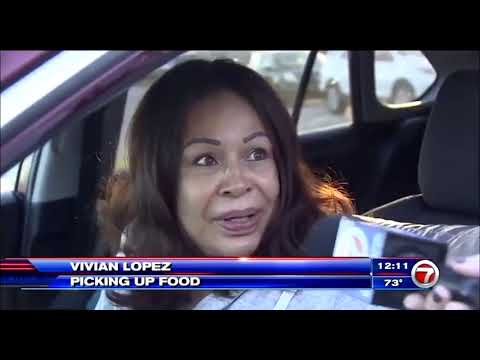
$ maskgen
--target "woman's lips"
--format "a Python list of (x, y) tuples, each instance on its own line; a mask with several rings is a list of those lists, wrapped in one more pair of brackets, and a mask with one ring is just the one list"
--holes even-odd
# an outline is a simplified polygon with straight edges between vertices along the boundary
[(257, 228), (259, 221), (261, 212), (258, 210), (249, 213), (249, 215), (244, 215), (240, 214), (237, 216), (232, 216), (230, 215), (221, 219), (217, 219), (216, 221), (220, 226), (228, 235), (233, 236), (244, 236), (249, 235), (255, 232)]

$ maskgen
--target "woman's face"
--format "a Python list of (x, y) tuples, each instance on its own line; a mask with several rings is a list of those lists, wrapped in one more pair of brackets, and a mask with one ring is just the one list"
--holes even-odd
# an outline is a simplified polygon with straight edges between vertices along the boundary
[(230, 92), (225, 91), (211, 96), (193, 106), (187, 116), (187, 124), (184, 138), (178, 199), (178, 215), (182, 224), (195, 243), (209, 256), (249, 256), (256, 250), (274, 210), (279, 193), (279, 183), (277, 170), (273, 155), (272, 144), (255, 110), (242, 98)]

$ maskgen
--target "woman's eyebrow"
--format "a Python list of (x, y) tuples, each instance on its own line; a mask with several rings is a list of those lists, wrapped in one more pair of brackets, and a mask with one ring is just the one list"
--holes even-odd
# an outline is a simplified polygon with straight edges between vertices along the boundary
[(266, 133), (262, 131), (257, 131), (259, 132), (252, 133), (252, 134), (248, 136), (243, 139), (243, 142), (246, 143), (257, 137), (263, 136), (268, 138), (267, 134)]
[(205, 143), (217, 146), (218, 146), (222, 143), (218, 140), (217, 140), (209, 138), (193, 138), (187, 142), (184, 146), (184, 148), (185, 148), (193, 144), (200, 143)]
[[(205, 138), (201, 137), (203, 138), (193, 138), (188, 141), (184, 146), (184, 148), (185, 148), (193, 144), (200, 143), (206, 143), (211, 145), (218, 146), (222, 143), (218, 140), (210, 138)], [(252, 140), (257, 137), (263, 136), (268, 138), (268, 137), (265, 132), (261, 131), (260, 131), (253, 133), (243, 139), (243, 142), (246, 143)]]

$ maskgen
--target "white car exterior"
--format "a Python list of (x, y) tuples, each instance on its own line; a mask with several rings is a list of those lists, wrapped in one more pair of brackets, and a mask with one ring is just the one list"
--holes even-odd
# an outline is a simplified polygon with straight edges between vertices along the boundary
[[(309, 55), (309, 51), (252, 51), (248, 66), (263, 76), (270, 80), (272, 84), (277, 85), (281, 84), (290, 86), (292, 90), (297, 90)], [(317, 88), (321, 77), (322, 68), (325, 61), (325, 55), (319, 52), (317, 55), (312, 71), (312, 76), (310, 83), (315, 84), (315, 89)]]
[[(260, 74), (270, 79), (274, 85), (275, 84), (280, 83), (283, 79), (283, 81), (297, 85), (299, 80), (297, 72), (303, 70), (308, 55), (308, 51), (252, 51), (248, 66)], [(283, 63), (288, 62), (290, 72), (279, 68), (279, 60), (283, 60)], [(295, 73), (294, 70), (298, 70)]]
[[(377, 96), (382, 102), (397, 103), (402, 103), (418, 99), (435, 81), (436, 75), (431, 65), (421, 52), (417, 51), (375, 51), (375, 83)], [(336, 104), (340, 104), (350, 97), (349, 75), (348, 62), (348, 55), (347, 51), (328, 51), (322, 70), (322, 75), (319, 84), (319, 89), (322, 93), (327, 92), (327, 103), (333, 111)], [(328, 95), (340, 97), (337, 99), (328, 99)], [(336, 90), (328, 91), (333, 88)]]

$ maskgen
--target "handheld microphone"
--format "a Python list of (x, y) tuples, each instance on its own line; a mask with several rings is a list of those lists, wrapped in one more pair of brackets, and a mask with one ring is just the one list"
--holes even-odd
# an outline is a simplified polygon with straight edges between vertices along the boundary
[[(445, 265), (449, 245), (444, 242), (435, 241), (431, 238), (401, 229), (391, 227), (384, 224), (400, 224), (389, 221), (378, 221), (360, 216), (356, 217), (350, 217), (337, 215), (322, 218), (313, 225), (304, 243), (304, 250), (308, 256), (360, 257), (381, 258), (417, 258), (428, 259), (438, 265), (440, 272), (440, 282), (452, 291), (453, 300), (464, 302), (475, 308), (479, 308), (479, 279), (466, 277), (456, 273)], [(383, 291), (364, 290), (356, 292), (365, 300), (374, 304), (400, 309), (404, 308), (402, 299), (412, 291)]]

